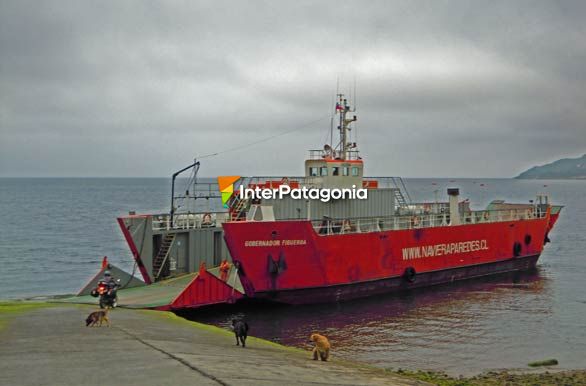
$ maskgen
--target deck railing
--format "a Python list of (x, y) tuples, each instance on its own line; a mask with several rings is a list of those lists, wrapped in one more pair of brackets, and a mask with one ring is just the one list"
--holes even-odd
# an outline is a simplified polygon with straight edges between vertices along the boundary
[[(445, 213), (430, 213), (414, 214), (398, 216), (358, 218), (336, 219), (325, 219), (311, 221), (316, 233), (322, 236), (340, 234), (378, 232), (392, 230), (396, 230), (419, 229), (446, 226), (451, 224), (449, 211)], [(541, 211), (534, 207), (526, 209), (498, 210), (492, 210), (470, 211), (460, 215), (460, 224), (464, 225), (468, 224), (489, 223), (533, 219), (545, 217), (545, 212)]]
[[(419, 229), (446, 226), (451, 224), (449, 211), (442, 213), (418, 213), (406, 215), (378, 217), (362, 217), (339, 219), (327, 218), (311, 221), (313, 227), (318, 235), (327, 235), (375, 232), (394, 230)], [(213, 212), (209, 213), (184, 213), (175, 215), (172, 227), (169, 214), (160, 214), (152, 215), (152, 231), (201, 229), (219, 227), (225, 222), (230, 221), (228, 212)], [(483, 210), (466, 212), (460, 215), (460, 224), (469, 224), (488, 223), (535, 219), (545, 217), (545, 212), (536, 207), (525, 209)], [(299, 221), (299, 219), (278, 220), (281, 221)], [(439, 204), (444, 207), (443, 203)]]
[[(322, 149), (313, 150), (309, 150), (309, 160), (332, 159), (336, 159), (340, 161), (344, 161), (336, 157), (341, 155), (341, 151), (334, 151), (333, 157), (330, 152)], [(359, 160), (361, 159), (359, 151), (355, 150), (346, 150), (346, 160)]]
[(169, 213), (163, 214), (158, 214), (152, 215), (152, 227), (153, 231), (176, 230), (201, 229), (219, 227), (224, 222), (229, 221), (229, 216), (228, 212), (209, 212), (204, 213), (182, 213), (174, 215), (173, 223), (172, 225)]

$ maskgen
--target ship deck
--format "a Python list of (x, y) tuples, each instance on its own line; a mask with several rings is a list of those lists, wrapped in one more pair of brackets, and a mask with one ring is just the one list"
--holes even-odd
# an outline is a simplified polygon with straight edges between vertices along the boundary
[[(166, 280), (149, 285), (118, 290), (118, 307), (134, 309), (152, 309), (167, 308), (171, 306), (174, 302), (190, 285), (199, 274), (199, 272), (195, 272)], [(59, 300), (61, 302), (84, 304), (98, 304), (98, 299), (88, 295), (83, 296), (76, 296)], [(241, 293), (245, 292), (235, 270), (232, 270), (227, 281), (230, 287)], [(219, 267), (215, 267), (206, 271), (219, 279)]]

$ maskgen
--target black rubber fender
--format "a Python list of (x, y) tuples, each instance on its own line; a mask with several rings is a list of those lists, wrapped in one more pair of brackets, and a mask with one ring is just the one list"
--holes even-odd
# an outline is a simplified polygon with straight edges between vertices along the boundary
[(403, 278), (408, 282), (410, 283), (414, 283), (416, 279), (416, 270), (412, 267), (407, 267), (404, 272), (403, 274)]
[(517, 242), (515, 242), (513, 246), (513, 253), (514, 257), (516, 257), (520, 256), (522, 250), (522, 246), (521, 243)]
[(271, 255), (269, 254), (267, 258), (267, 269), (270, 274), (277, 274), (279, 271), (278, 262), (274, 261)]
[(287, 270), (287, 263), (283, 252), (281, 252), (279, 257), (278, 264), (278, 273), (282, 273), (283, 271)]

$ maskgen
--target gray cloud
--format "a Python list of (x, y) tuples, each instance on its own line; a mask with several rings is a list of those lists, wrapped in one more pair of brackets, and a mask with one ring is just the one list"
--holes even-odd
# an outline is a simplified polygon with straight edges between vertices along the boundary
[(37, 2), (0, 0), (0, 176), (165, 176), (188, 162), (195, 156), (237, 147), (323, 119), (301, 130), (260, 144), (204, 160), (203, 174), (300, 174), (306, 149), (321, 147), (328, 137), (332, 98), (339, 78), (341, 89), (351, 95), (356, 78), (359, 121), (356, 129), (369, 174), (417, 176), (511, 176), (532, 165), (562, 157), (582, 155), (586, 148), (586, 66), (586, 5), (582, 2), (474, 2), (468, 1), (292, 2), (97, 2), (61, 1)]

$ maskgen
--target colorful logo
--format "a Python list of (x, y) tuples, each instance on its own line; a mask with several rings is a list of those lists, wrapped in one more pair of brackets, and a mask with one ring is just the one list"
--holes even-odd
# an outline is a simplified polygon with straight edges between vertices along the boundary
[(234, 186), (233, 185), (236, 181), (240, 179), (240, 176), (220, 176), (216, 179), (218, 180), (219, 190), (221, 194), (221, 198), (224, 208), (229, 208), (227, 203), (230, 198), (233, 194), (234, 190)]

